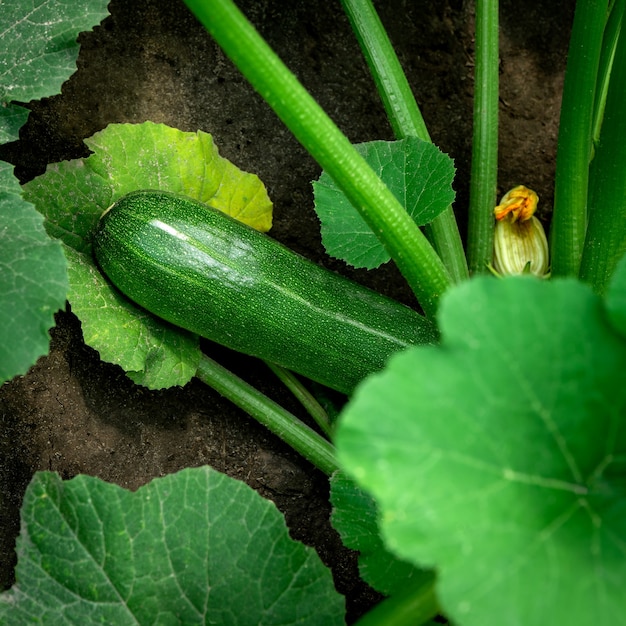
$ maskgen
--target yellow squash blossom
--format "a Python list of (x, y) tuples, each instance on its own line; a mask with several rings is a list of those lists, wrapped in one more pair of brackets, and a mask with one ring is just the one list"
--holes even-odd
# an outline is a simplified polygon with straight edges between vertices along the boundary
[(501, 275), (510, 275), (526, 273), (530, 273), (541, 277), (547, 275), (549, 264), (549, 255), (547, 239), (542, 224), (534, 215), (537, 206), (538, 196), (535, 192), (523, 186), (517, 186), (504, 195), (500, 203), (494, 210), (496, 220), (493, 263), (494, 269)]

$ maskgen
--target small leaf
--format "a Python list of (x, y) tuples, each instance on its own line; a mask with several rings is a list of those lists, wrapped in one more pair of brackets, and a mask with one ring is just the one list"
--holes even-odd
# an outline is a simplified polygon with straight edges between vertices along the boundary
[[(418, 225), (424, 225), (430, 222), (454, 201), (454, 192), (451, 186), (455, 172), (452, 160), (434, 145), (414, 137), (409, 137), (395, 142), (375, 141), (354, 146), (394, 194)], [(390, 256), (355, 208), (351, 204), (327, 173), (323, 172), (318, 181), (313, 183), (316, 211), (320, 219), (323, 244), (330, 255), (344, 260), (355, 267), (374, 268), (390, 260)]]
[(5, 163), (0, 163), (0, 231), (2, 238), (0, 249), (0, 383), (26, 372), (40, 357), (48, 352), (50, 338), (48, 332), (54, 324), (54, 314), (64, 306), (68, 287), (65, 260), (59, 243), (50, 239), (44, 230), (42, 217), (31, 204), (21, 199), (19, 183), (12, 173), (12, 167)]
[(344, 600), (334, 589), (331, 574), (312, 549), (290, 539), (283, 517), (271, 502), (262, 498), (248, 486), (206, 467), (185, 470), (150, 482), (133, 493), (93, 477), (81, 476), (64, 482), (54, 473), (37, 473), (25, 494), (20, 535), (17, 541), (18, 562), (14, 587), (0, 595), (0, 623), (16, 626), (34, 623), (66, 625), (112, 624), (116, 626), (162, 624), (202, 625), (207, 624), (283, 624), (343, 624)]
[(85, 341), (100, 353), (101, 359), (120, 365), (134, 381), (153, 389), (185, 384), (194, 374), (200, 358), (197, 338), (146, 313), (121, 296), (102, 276), (91, 257), (91, 234), (101, 214), (120, 196), (137, 189), (159, 189), (184, 194), (208, 203), (261, 230), (271, 227), (272, 205), (258, 176), (243, 172), (219, 155), (210, 135), (202, 132), (186, 133), (163, 125), (148, 122), (139, 125), (123, 124), (109, 126), (85, 142), (95, 152), (86, 158), (50, 165), (45, 174), (24, 185), (24, 192), (46, 218), (46, 227), (50, 235), (64, 241), (69, 262), (71, 287), (69, 298), (74, 313), (82, 320)]
[(626, 624), (623, 582), (626, 578), (626, 389), (622, 378), (626, 367), (626, 342), (608, 323), (603, 303), (588, 287), (572, 280), (544, 282), (527, 276), (503, 279), (480, 278), (451, 289), (442, 300), (439, 317), (443, 340), (439, 347), (415, 347), (392, 358), (385, 372), (371, 377), (359, 390), (340, 419), (336, 439), (341, 464), (376, 500), (381, 510), (381, 530), (388, 547), (403, 558), (438, 570), (438, 595), (448, 616), (462, 626), (567, 624), (573, 626)]
[(400, 592), (409, 586), (414, 587), (421, 583), (430, 584), (435, 577), (431, 571), (422, 570), (390, 553), (385, 547), (379, 533), (378, 513), (375, 501), (342, 472), (336, 472), (331, 478), (331, 502), (333, 506), (331, 521), (333, 526), (339, 533), (345, 546), (359, 552), (359, 571), (364, 581), (380, 592), (388, 596)]

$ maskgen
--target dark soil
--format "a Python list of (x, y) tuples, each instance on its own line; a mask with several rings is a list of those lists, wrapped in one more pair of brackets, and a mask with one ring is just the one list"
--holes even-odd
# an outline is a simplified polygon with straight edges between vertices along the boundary
[[(134, 490), (151, 479), (187, 467), (208, 464), (251, 485), (283, 511), (292, 536), (312, 546), (332, 569), (338, 590), (346, 595), (350, 623), (379, 600), (379, 596), (359, 581), (355, 554), (345, 549), (330, 526), (327, 479), (271, 434), (210, 389), (194, 380), (184, 388), (153, 392), (132, 384), (118, 367), (100, 361), (97, 353), (83, 344), (79, 321), (69, 312), (59, 312), (49, 354), (27, 373), (0, 388), (0, 584), (9, 587), (13, 583), (14, 544), (19, 528), (19, 507), (25, 489), (35, 470), (54, 470), (67, 479), (83, 472)], [(110, 123), (156, 121), (188, 131), (201, 129), (212, 134), (222, 154), (243, 169), (260, 175), (276, 205), (272, 235), (298, 252), (411, 305), (413, 297), (393, 266), (368, 273), (352, 270), (324, 255), (312, 200), (311, 182), (321, 171), (178, 0), (112, 0), (110, 17), (92, 32), (80, 36), (81, 49), (77, 72), (63, 87), (62, 94), (30, 105), (32, 115), (18, 142), (0, 148), (0, 158), (13, 162), (22, 183), (43, 172), (48, 163), (87, 155), (83, 140)], [(574, 0), (501, 0), (501, 131), (499, 192), (523, 183), (540, 193), (540, 217), (550, 212), (560, 98)], [(376, 3), (412, 85), (433, 140), (455, 159), (457, 170), (455, 211), (461, 224), (465, 223), (471, 151), (473, 72), (473, 2), (462, 0), (382, 0)], [(241, 8), (353, 142), (393, 138), (373, 85), (339, 3), (320, 0), (240, 0)], [(212, 354), (300, 416), (300, 408), (261, 363), (208, 345)]]

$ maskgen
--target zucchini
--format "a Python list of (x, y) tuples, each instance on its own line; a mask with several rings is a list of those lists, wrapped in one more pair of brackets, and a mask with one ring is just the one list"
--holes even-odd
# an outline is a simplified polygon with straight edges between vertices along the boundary
[(130, 193), (120, 199), (102, 215), (94, 234), (93, 245), (96, 262), (115, 287), (137, 304), (167, 321), (234, 350), (270, 361), (341, 392), (350, 393), (365, 376), (382, 368), (390, 355), (412, 344), (435, 343), (438, 333), (431, 322), (411, 309), (313, 263), (265, 235), (213, 208), (192, 199), (163, 191), (144, 190)]

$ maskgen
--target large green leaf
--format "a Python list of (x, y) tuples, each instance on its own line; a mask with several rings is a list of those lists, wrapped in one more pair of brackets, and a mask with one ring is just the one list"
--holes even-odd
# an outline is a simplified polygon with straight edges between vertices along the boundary
[(109, 0), (83, 0), (76, 2), (65, 0), (13, 0), (1, 4), (0, 24), (0, 142), (16, 140), (19, 128), (26, 119), (27, 112), (19, 107), (12, 105), (6, 109), (1, 106), (13, 101), (27, 102), (59, 93), (62, 84), (75, 72), (79, 46), (76, 40), (79, 33), (90, 29), (106, 17)]
[(0, 622), (9, 626), (19, 626), (33, 623), (82, 626), (109, 624), (117, 626), (159, 624), (192, 626), (205, 624), (238, 625), (343, 624), (344, 599), (335, 591), (330, 573), (313, 550), (290, 539), (283, 517), (273, 505), (244, 484), (206, 467), (185, 470), (153, 481), (133, 493), (93, 477), (82, 476), (63, 482), (55, 473), (37, 473), (24, 496), (21, 532), (17, 542), (18, 561), (15, 586), (0, 596)]
[(0, 230), (2, 242), (0, 249), (0, 383), (26, 372), (40, 357), (48, 352), (50, 338), (48, 331), (54, 324), (54, 313), (64, 306), (68, 288), (65, 260), (59, 243), (50, 239), (45, 232), (42, 217), (31, 204), (23, 200), (19, 184), (10, 165), (0, 162)]
[[(419, 226), (429, 223), (450, 205), (455, 198), (452, 186), (455, 170), (452, 160), (433, 144), (413, 136), (394, 142), (374, 141), (356, 145), (357, 150), (394, 194)], [(330, 255), (344, 260), (355, 267), (374, 268), (390, 260), (390, 256), (358, 212), (327, 173), (323, 172), (318, 181), (313, 183), (315, 198), (315, 209), (320, 219), (323, 244)]]
[[(13, 176), (13, 168), (0, 162), (0, 231), (3, 235), (0, 256), (0, 383), (24, 372), (49, 350), (48, 330), (54, 323), (53, 314), (64, 305), (67, 291), (66, 265), (59, 243), (51, 241), (44, 231), (41, 217), (30, 203), (23, 200), (18, 182)], [(25, 102), (60, 92), (62, 83), (75, 71), (78, 52), (77, 36), (79, 32), (90, 29), (107, 15), (108, 0), (86, 0), (80, 3), (57, 0), (17, 0), (0, 4), (0, 143), (17, 140), (19, 130), (28, 117), (28, 110), (11, 102), (16, 100)]]
[(341, 463), (380, 504), (382, 534), (392, 551), (414, 563), (438, 568), (438, 595), (449, 616), (462, 626), (567, 624), (571, 626), (613, 626), (626, 623), (624, 584), (626, 575), (626, 479), (626, 340), (611, 327), (603, 302), (588, 287), (574, 281), (543, 281), (527, 277), (502, 279), (480, 278), (455, 287), (443, 298), (439, 318), (443, 338), (441, 346), (413, 348), (393, 358), (385, 372), (371, 377), (357, 392), (339, 422), (336, 440)]
[(267, 230), (271, 227), (272, 205), (258, 176), (243, 172), (220, 156), (211, 136), (203, 132), (187, 133), (161, 124), (147, 123), (111, 125), (85, 142), (94, 153), (86, 158), (50, 165), (45, 174), (24, 185), (24, 195), (45, 215), (48, 232), (65, 243), (69, 269), (70, 290), (68, 298), (74, 313), (82, 320), (85, 342), (100, 352), (101, 359), (121, 365), (135, 382), (153, 389), (186, 384), (195, 373), (200, 357), (197, 337), (159, 320), (134, 306), (108, 283), (99, 272), (91, 256), (91, 233), (102, 212), (121, 196), (136, 189), (160, 189), (183, 194), (210, 204), (260, 230)]

